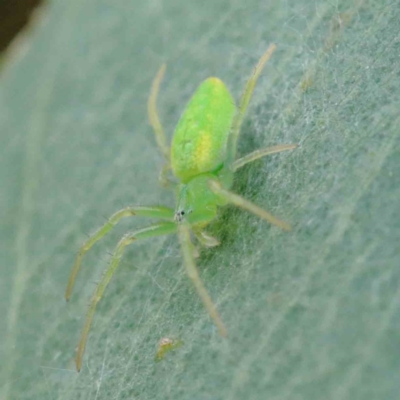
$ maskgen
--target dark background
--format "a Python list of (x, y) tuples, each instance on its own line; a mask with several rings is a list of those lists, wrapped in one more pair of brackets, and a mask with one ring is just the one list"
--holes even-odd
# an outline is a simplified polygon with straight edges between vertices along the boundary
[(13, 39), (26, 25), (29, 21), (33, 11), (44, 1), (40, 0), (0, 0), (0, 53), (7, 49), (7, 48)]

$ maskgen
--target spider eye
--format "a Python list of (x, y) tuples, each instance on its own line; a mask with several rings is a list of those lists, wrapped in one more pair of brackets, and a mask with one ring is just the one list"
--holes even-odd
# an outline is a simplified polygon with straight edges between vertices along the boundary
[(182, 221), (185, 214), (185, 211), (183, 210), (180, 210), (176, 211), (175, 215), (175, 219), (176, 221), (181, 222)]

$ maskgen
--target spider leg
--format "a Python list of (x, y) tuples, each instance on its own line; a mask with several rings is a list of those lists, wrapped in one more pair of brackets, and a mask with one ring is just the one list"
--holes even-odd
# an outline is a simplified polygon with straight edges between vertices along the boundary
[(246, 84), (240, 101), (239, 106), (234, 117), (232, 124), (231, 132), (228, 140), (227, 151), (227, 165), (231, 165), (234, 161), (236, 153), (238, 139), (242, 123), (250, 101), (258, 78), (262, 71), (265, 65), (270, 58), (272, 54), (276, 47), (276, 45), (272, 43), (257, 64), (252, 75)]
[(171, 166), (169, 163), (164, 163), (164, 164), (161, 169), (158, 177), (160, 185), (165, 188), (173, 188), (177, 186), (177, 182), (170, 178), (169, 173)]
[(193, 252), (193, 245), (190, 239), (190, 233), (188, 225), (186, 223), (178, 224), (178, 237), (180, 242), (183, 255), (185, 268), (189, 277), (192, 281), (205, 307), (218, 329), (220, 336), (227, 337), (227, 331), (221, 318), (200, 277), (196, 267)]
[(209, 247), (207, 248), (218, 246), (220, 243), (220, 241), (214, 237), (208, 234), (204, 231), (200, 229), (193, 229), (194, 234), (198, 240), (204, 247)]
[(121, 259), (125, 247), (136, 240), (174, 233), (176, 230), (176, 224), (172, 222), (162, 222), (134, 232), (124, 235), (116, 247), (106, 271), (96, 288), (91, 299), (89, 308), (78, 346), (75, 360), (77, 371), (80, 371), (82, 364), (82, 360), (88, 337), (89, 332), (97, 304), (103, 296), (105, 290), (116, 270)]
[(291, 226), (287, 223), (275, 217), (271, 214), (253, 203), (238, 195), (230, 191), (223, 188), (220, 183), (214, 180), (209, 180), (209, 186), (212, 191), (222, 198), (227, 202), (233, 204), (250, 212), (267, 221), (272, 224), (277, 226), (286, 231), (291, 231)]
[(75, 262), (70, 275), (65, 295), (66, 300), (68, 301), (71, 295), (76, 278), (80, 268), (83, 257), (91, 247), (115, 226), (123, 217), (134, 216), (142, 216), (154, 218), (168, 219), (173, 220), (174, 212), (173, 210), (166, 207), (155, 207), (134, 206), (121, 209), (111, 216), (107, 222), (92, 235), (88, 239), (82, 246), (78, 252)]
[(291, 150), (296, 148), (299, 146), (296, 144), (288, 144), (286, 145), (280, 145), (259, 149), (255, 151), (250, 153), (245, 156), (238, 159), (233, 162), (232, 169), (234, 172), (245, 165), (254, 161), (267, 155), (278, 153), (284, 151)]
[(167, 175), (170, 168), (171, 168), (170, 161), (170, 150), (167, 144), (166, 136), (158, 115), (157, 106), (157, 99), (160, 85), (166, 70), (166, 64), (164, 63), (160, 68), (155, 77), (153, 81), (148, 101), (148, 116), (150, 124), (152, 127), (155, 134), (157, 144), (159, 149), (165, 160), (165, 164), (164, 164), (160, 173), (159, 180), (162, 186), (166, 187), (170, 186), (171, 181), (169, 180)]

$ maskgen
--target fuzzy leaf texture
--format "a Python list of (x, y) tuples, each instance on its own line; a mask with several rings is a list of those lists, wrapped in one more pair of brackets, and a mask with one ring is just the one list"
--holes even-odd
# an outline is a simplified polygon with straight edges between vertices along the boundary
[[(287, 399), (394, 400), (400, 397), (400, 205), (400, 70), (399, 1), (242, 1), (237, 0), (105, 1), (53, 0), (38, 15), (30, 30), (14, 44), (3, 64), (0, 80), (0, 276), (0, 399), (56, 399), (167, 399), (282, 400)], [(235, 175), (234, 190), (293, 225), (289, 234), (233, 207), (226, 207), (208, 231), (223, 241), (219, 247), (203, 251), (197, 261), (202, 277), (228, 329), (229, 338), (220, 338), (184, 271), (176, 236), (132, 243), (97, 309), (80, 374), (75, 373), (73, 358), (91, 294), (106, 267), (113, 247), (124, 233), (150, 223), (144, 218), (126, 219), (85, 257), (70, 303), (66, 304), (63, 295), (78, 246), (114, 212), (127, 204), (174, 206), (173, 194), (159, 186), (157, 177), (162, 163), (146, 114), (146, 103), (153, 77), (163, 62), (168, 63), (158, 102), (161, 118), (170, 138), (187, 100), (205, 77), (219, 76), (237, 98), (258, 59), (272, 42), (278, 48), (260, 77), (240, 136), (239, 155), (270, 145), (299, 142), (297, 150), (267, 157), (243, 168)], [(183, 343), (155, 363), (158, 341), (165, 336)]]

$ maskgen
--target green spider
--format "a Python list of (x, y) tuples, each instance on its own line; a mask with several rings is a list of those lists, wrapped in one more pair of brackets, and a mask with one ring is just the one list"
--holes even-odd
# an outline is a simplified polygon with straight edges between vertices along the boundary
[(232, 184), (234, 172), (243, 166), (266, 155), (296, 148), (294, 144), (275, 146), (257, 150), (241, 158), (235, 160), (238, 137), (243, 119), (248, 106), (257, 80), (263, 68), (275, 49), (275, 45), (271, 45), (256, 65), (254, 72), (246, 84), (238, 108), (225, 85), (220, 79), (213, 77), (206, 79), (198, 88), (189, 102), (179, 121), (173, 136), (171, 150), (169, 149), (165, 135), (157, 113), (156, 102), (160, 85), (166, 68), (165, 64), (161, 67), (153, 81), (148, 103), (149, 121), (154, 130), (158, 147), (166, 160), (159, 177), (163, 182), (167, 181), (166, 175), (170, 168), (181, 183), (175, 184), (177, 202), (175, 210), (165, 207), (130, 206), (118, 211), (97, 231), (83, 244), (78, 253), (69, 280), (65, 296), (69, 300), (83, 257), (89, 249), (118, 223), (121, 218), (135, 215), (160, 219), (165, 221), (124, 235), (116, 247), (107, 270), (94, 291), (75, 357), (76, 367), (79, 372), (89, 332), (96, 307), (120, 262), (125, 247), (136, 240), (175, 233), (177, 233), (182, 251), (186, 270), (207, 310), (218, 329), (220, 336), (227, 336), (227, 331), (198, 273), (195, 263), (195, 248), (191, 240), (191, 231), (203, 247), (217, 246), (220, 242), (206, 233), (203, 229), (217, 216), (217, 208), (230, 203), (242, 208), (287, 231), (291, 229), (290, 225), (276, 218), (266, 211), (229, 190)]

